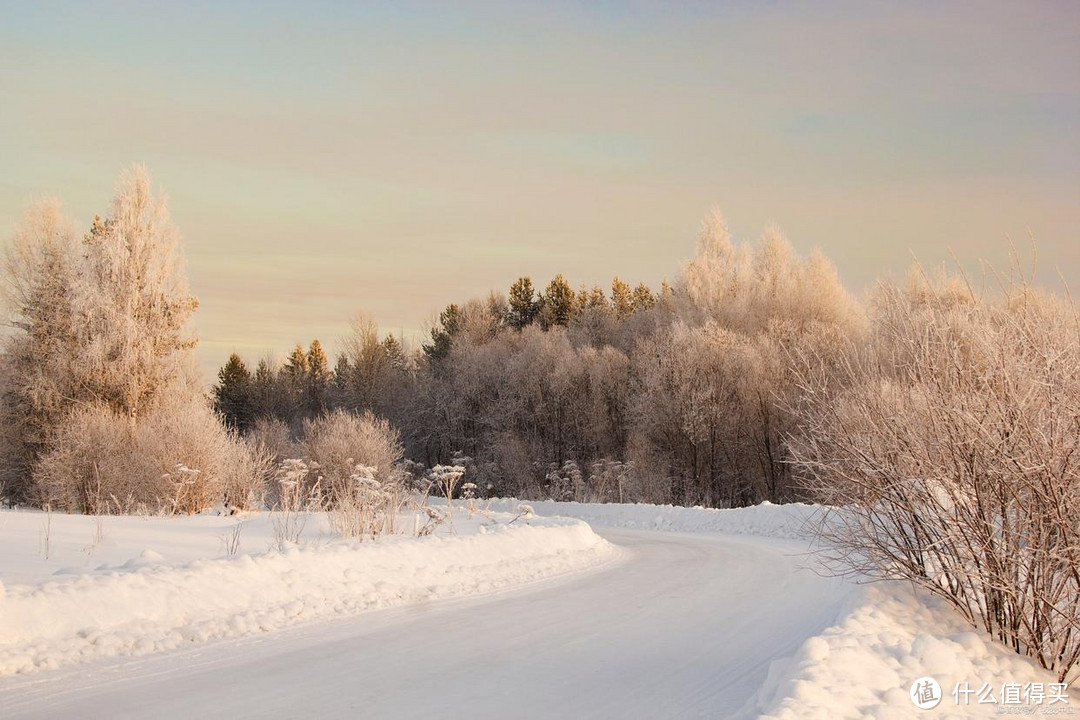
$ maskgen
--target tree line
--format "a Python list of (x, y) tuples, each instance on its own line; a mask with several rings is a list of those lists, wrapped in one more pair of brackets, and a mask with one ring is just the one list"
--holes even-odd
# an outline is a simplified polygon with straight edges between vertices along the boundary
[(735, 245), (717, 216), (707, 223), (697, 255), (671, 285), (665, 282), (657, 291), (614, 278), (609, 290), (581, 285), (577, 291), (560, 273), (538, 292), (529, 276), (517, 279), (507, 291), (446, 305), (422, 346), (409, 353), (393, 334), (381, 339), (372, 319), (358, 316), (332, 369), (319, 341), (297, 346), (282, 364), (260, 360), (253, 371), (235, 354), (221, 368), (215, 390), (216, 407), (232, 426), (247, 432), (269, 417), (295, 430), (303, 420), (331, 408), (374, 412), (400, 429), (407, 458), (426, 467), (467, 457), (469, 477), (488, 493), (562, 499), (643, 501), (730, 506), (804, 498), (793, 479), (783, 439), (792, 424), (784, 402), (795, 390), (785, 360), (792, 353), (865, 333), (867, 319), (860, 304), (843, 289), (832, 266), (819, 254), (801, 260), (777, 231), (769, 231), (757, 245)]

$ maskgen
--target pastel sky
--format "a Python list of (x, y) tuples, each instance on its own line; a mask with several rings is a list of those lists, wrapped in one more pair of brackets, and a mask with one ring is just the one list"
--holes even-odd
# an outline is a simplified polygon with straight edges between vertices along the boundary
[(1080, 2), (468, 3), (188, 2), (44, 3), (0, 0), (0, 234), (7, 239), (29, 200), (56, 194), (81, 224), (105, 209), (121, 168), (143, 162), (167, 193), (185, 242), (190, 280), (199, 298), (200, 360), (210, 375), (235, 349), (251, 360), (317, 337), (333, 347), (356, 309), (372, 312), (383, 329), (416, 337), (444, 304), (506, 287), (523, 273), (542, 283), (561, 271), (573, 282), (609, 284), (613, 275), (657, 285), (691, 257), (701, 221), (711, 207), (721, 207), (736, 237), (754, 239), (766, 223), (777, 222), (800, 252), (821, 247), (853, 290), (862, 290), (880, 273), (902, 274), (913, 253), (930, 265), (954, 253), (972, 268), (980, 257), (1004, 267), (1010, 236), (1029, 254), (1029, 230), (1038, 240), (1040, 278), (1046, 285), (1080, 287)]

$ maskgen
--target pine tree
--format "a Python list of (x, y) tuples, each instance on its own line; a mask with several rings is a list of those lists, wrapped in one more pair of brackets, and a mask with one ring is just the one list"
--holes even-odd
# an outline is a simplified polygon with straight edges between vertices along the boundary
[(584, 283), (581, 283), (578, 290), (575, 295), (574, 310), (574, 316), (579, 316), (585, 311), (588, 306), (590, 296), (589, 291)]
[(612, 304), (617, 315), (620, 319), (628, 317), (634, 311), (633, 298), (633, 294), (630, 286), (616, 276), (612, 282), (611, 290), (612, 294)]
[(396, 370), (402, 370), (406, 369), (408, 362), (402, 343), (392, 334), (388, 334), (382, 343), (387, 361), (390, 367)]
[(540, 303), (536, 295), (531, 279), (527, 276), (523, 276), (513, 283), (511, 287), (508, 300), (509, 304), (509, 311), (507, 317), (507, 322), (510, 327), (520, 330), (536, 321), (540, 308)]
[(306, 409), (309, 366), (307, 355), (302, 346), (298, 343), (288, 356), (284, 365), (278, 373), (276, 385), (278, 389), (275, 400), (276, 414), (288, 423), (298, 419)]
[(305, 410), (312, 415), (317, 415), (326, 410), (331, 379), (328, 358), (321, 345), (320, 340), (316, 339), (311, 342), (307, 355), (307, 373), (305, 387)]
[(586, 304), (586, 307), (601, 310), (610, 308), (607, 298), (600, 286), (595, 285), (589, 292)]
[(431, 360), (442, 360), (448, 356), (451, 348), (453, 339), (461, 330), (463, 326), (463, 316), (460, 306), (451, 303), (440, 315), (439, 326), (431, 330), (432, 343), (423, 345), (424, 354)]
[(301, 382), (304, 377), (308, 374), (309, 366), (307, 355), (301, 345), (297, 344), (287, 358), (283, 368), (283, 372), (287, 378)]
[(254, 420), (254, 387), (252, 375), (238, 354), (233, 353), (218, 374), (219, 383), (214, 389), (214, 406), (216, 411), (222, 415), (229, 426), (245, 432)]
[(657, 298), (648, 286), (643, 283), (639, 283), (637, 287), (634, 289), (632, 302), (634, 313), (652, 308), (657, 303)]
[(253, 378), (252, 407), (253, 418), (268, 418), (275, 415), (276, 404), (276, 374), (268, 359), (264, 358), (259, 361)]
[(567, 327), (575, 315), (576, 296), (574, 291), (562, 274), (558, 274), (549, 283), (542, 297), (543, 307), (541, 317), (545, 329), (556, 326)]
[(348, 386), (350, 380), (352, 369), (347, 355), (343, 352), (338, 355), (333, 374), (333, 383), (336, 391), (339, 393), (343, 392)]

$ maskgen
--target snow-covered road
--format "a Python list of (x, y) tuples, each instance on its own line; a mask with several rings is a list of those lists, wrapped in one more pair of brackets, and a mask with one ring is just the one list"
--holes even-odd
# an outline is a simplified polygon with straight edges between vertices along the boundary
[(693, 535), (622, 530), (597, 531), (626, 550), (625, 559), (602, 569), (486, 597), (427, 604), (305, 625), (288, 630), (148, 657), (98, 661), (53, 671), (0, 679), (0, 716), (7, 718), (315, 718), (495, 718), (516, 717), (734, 718), (765, 680), (771, 660), (794, 654), (804, 640), (837, 621), (854, 586), (806, 570), (805, 543), (725, 535)]

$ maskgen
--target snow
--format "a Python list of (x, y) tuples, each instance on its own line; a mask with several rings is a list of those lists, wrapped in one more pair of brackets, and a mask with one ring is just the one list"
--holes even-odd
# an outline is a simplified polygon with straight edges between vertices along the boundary
[[(919, 677), (933, 677), (943, 687), (944, 697), (935, 714), (944, 718), (998, 715), (1003, 682), (1049, 686), (1056, 678), (1029, 659), (1008, 650), (968, 624), (943, 601), (902, 583), (885, 582), (851, 588), (847, 607), (835, 625), (807, 639), (796, 655), (776, 658), (756, 696), (741, 712), (742, 716), (783, 719), (808, 718), (907, 718), (917, 709), (908, 697), (911, 683)], [(703, 533), (798, 539), (806, 542), (822, 508), (807, 504), (762, 505), (736, 509), (710, 509), (642, 504), (622, 505), (546, 501), (530, 503), (538, 514), (581, 518), (597, 528), (629, 528), (678, 533)], [(951, 694), (958, 685), (977, 690), (988, 684), (999, 704), (977, 703), (978, 697)], [(502, 508), (516, 503), (512, 500), (492, 500), (491, 508)], [(1080, 692), (1071, 691), (1072, 706), (1080, 706)], [(806, 555), (807, 564), (813, 565), (811, 555)]]
[[(909, 697), (911, 682), (926, 675), (939, 681), (944, 699), (928, 716), (951, 718), (1000, 715), (1002, 683), (1054, 683), (1055, 677), (973, 629), (943, 603), (896, 582), (862, 585), (820, 573), (805, 534), (818, 509), (803, 504), (720, 510), (663, 506), (530, 502), (530, 516), (516, 500), (495, 500), (486, 514), (455, 509), (457, 535), (348, 543), (331, 538), (322, 516), (311, 517), (303, 546), (273, 551), (273, 528), (265, 515), (247, 518), (238, 557), (228, 557), (220, 537), (236, 524), (235, 518), (105, 518), (104, 538), (88, 550), (95, 519), (52, 515), (50, 559), (39, 554), (42, 513), (0, 512), (0, 573), (7, 591), (0, 599), (0, 669), (43, 671), (0, 677), (5, 718), (67, 717), (94, 707), (111, 718), (160, 717), (302, 716), (307, 717), (553, 717), (894, 718), (921, 716)], [(958, 684), (991, 685), (998, 704), (957, 705), (951, 691)], [(1075, 690), (1055, 710), (1080, 706)]]
[[(636, 529), (656, 531), (688, 533), (716, 533), (792, 539), (803, 539), (808, 536), (809, 528), (819, 515), (820, 506), (797, 503), (778, 505), (766, 502), (756, 506), (734, 509), (721, 509), (645, 504), (607, 504), (545, 501), (541, 502), (529, 501), (538, 515), (571, 517), (584, 520), (594, 527)], [(495, 499), (487, 502), (490, 509), (509, 511), (520, 503), (514, 499)]]
[[(879, 583), (866, 588), (856, 596), (853, 608), (834, 626), (805, 641), (794, 657), (777, 659), (753, 703), (747, 709), (746, 716), (785, 720), (808, 718), (877, 718), (883, 720), (906, 718), (918, 711), (909, 698), (910, 683), (921, 677), (932, 677), (942, 688), (942, 701), (933, 711), (936, 718), (988, 717), (1001, 715), (1003, 683), (1040, 683), (1046, 688), (1057, 679), (1031, 661), (990, 640), (988, 634), (976, 631), (939, 599), (913, 593), (911, 588), (900, 583)], [(953, 695), (958, 685), (977, 691), (987, 684), (998, 703), (978, 702), (978, 695)], [(1080, 706), (1080, 693), (1071, 693), (1071, 707)]]
[(794, 654), (803, 640), (834, 623), (850, 589), (843, 582), (799, 570), (798, 546), (790, 541), (627, 530), (601, 530), (605, 538), (625, 551), (624, 559), (593, 571), (492, 596), (366, 613), (186, 650), (118, 661), (99, 661), (32, 676), (0, 677), (0, 694), (9, 710), (4, 719), (69, 717), (91, 708), (105, 708), (112, 719), (145, 717), (150, 707), (155, 718), (234, 717), (551, 718), (636, 718), (729, 717), (751, 698), (777, 654)]
[[(601, 565), (618, 557), (618, 550), (597, 536), (584, 522), (565, 519), (533, 519), (511, 523), (515, 515), (476, 514), (469, 520), (461, 508), (455, 534), (420, 538), (396, 536), (364, 543), (335, 540), (320, 532), (307, 544), (228, 557), (221, 550), (201, 559), (199, 553), (221, 543), (215, 535), (233, 528), (237, 520), (205, 517), (165, 519), (105, 518), (104, 540), (96, 547), (85, 544), (88, 517), (2, 512), (4, 542), (0, 588), (0, 675), (46, 669), (99, 657), (138, 655), (283, 628), (295, 623), (432, 600), (488, 593), (525, 583)], [(247, 520), (240, 539), (264, 547), (274, 542), (271, 518), (258, 517)], [(29, 547), (42, 550), (42, 523), (50, 523), (50, 556), (35, 567)], [(314, 516), (311, 525), (325, 527), (325, 517)], [(15, 585), (13, 578), (33, 582)]]

